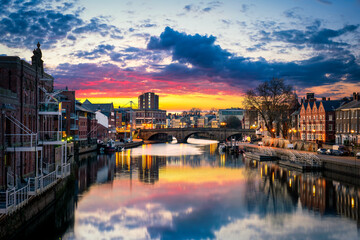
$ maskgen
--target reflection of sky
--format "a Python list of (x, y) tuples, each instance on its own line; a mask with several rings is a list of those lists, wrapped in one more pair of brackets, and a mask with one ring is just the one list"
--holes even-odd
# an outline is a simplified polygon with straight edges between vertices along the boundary
[[(110, 183), (92, 186), (79, 202), (75, 215), (74, 233), (68, 238), (83, 239), (214, 239), (353, 239), (357, 237), (356, 225), (350, 220), (338, 218), (334, 216), (317, 216), (301, 207), (301, 203), (293, 203), (288, 195), (277, 191), (275, 200), (268, 191), (263, 191), (264, 182), (256, 171), (251, 171), (243, 167), (233, 168), (207, 164), (202, 157), (200, 161), (200, 166), (182, 165), (165, 165), (159, 173), (159, 180), (153, 185), (145, 184), (139, 181), (135, 174), (126, 178), (117, 178)], [(230, 156), (223, 161), (233, 161)], [(208, 153), (208, 147), (203, 151)], [(174, 147), (181, 148), (180, 144)], [(221, 158), (216, 154), (216, 158)]]

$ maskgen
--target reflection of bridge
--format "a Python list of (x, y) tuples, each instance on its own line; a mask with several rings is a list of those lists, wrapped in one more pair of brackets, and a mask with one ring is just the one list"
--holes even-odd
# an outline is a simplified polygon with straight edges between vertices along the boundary
[(157, 140), (158, 136), (162, 136), (167, 135), (175, 137), (179, 143), (186, 143), (188, 138), (192, 135), (197, 134), (201, 134), (206, 135), (209, 139), (221, 141), (224, 141), (232, 136), (239, 135), (242, 137), (245, 135), (255, 135), (255, 130), (249, 129), (238, 129), (216, 128), (166, 128), (164, 129), (143, 129), (139, 130), (139, 138), (146, 140)]

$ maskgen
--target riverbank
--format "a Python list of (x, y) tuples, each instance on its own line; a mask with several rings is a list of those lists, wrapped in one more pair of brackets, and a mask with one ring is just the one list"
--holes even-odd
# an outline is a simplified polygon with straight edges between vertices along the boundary
[(38, 222), (38, 217), (42, 215), (43, 213), (57, 202), (63, 197), (65, 192), (69, 189), (74, 189), (74, 183), (75, 179), (73, 175), (67, 177), (62, 179), (59, 179), (55, 185), (41, 193), (41, 194), (30, 197), (27, 203), (20, 208), (10, 214), (5, 214), (1, 215), (0, 220), (0, 239), (11, 239), (23, 229), (32, 224)]
[[(355, 177), (360, 177), (360, 161), (355, 160), (355, 157), (345, 156), (337, 156), (317, 154), (315, 155), (322, 161), (323, 165), (323, 170), (348, 175)], [(271, 149), (271, 151), (275, 151), (278, 155), (285, 149), (273, 147), (259, 146), (252, 144), (241, 143), (239, 146), (240, 149), (247, 150), (254, 150), (258, 152), (264, 149)], [(286, 151), (302, 153), (309, 153), (314, 154), (314, 152), (293, 150), (291, 149), (286, 149)]]

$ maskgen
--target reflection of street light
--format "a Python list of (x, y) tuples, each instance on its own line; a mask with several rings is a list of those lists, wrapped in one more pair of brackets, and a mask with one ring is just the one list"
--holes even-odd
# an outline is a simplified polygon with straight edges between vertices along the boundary
[(274, 128), (270, 131), (275, 132), (275, 129)]

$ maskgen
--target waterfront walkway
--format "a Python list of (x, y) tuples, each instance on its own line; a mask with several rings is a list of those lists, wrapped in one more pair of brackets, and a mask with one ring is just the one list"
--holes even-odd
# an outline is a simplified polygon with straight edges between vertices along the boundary
[(264, 146), (260, 146), (253, 144), (243, 143), (238, 144), (239, 148), (255, 149), (260, 152), (263, 149), (270, 149), (276, 152), (285, 151), (296, 152), (302, 154), (306, 153), (307, 154), (313, 154), (317, 156), (323, 163), (325, 170), (328, 170), (342, 173), (343, 174), (349, 174), (355, 176), (360, 176), (360, 159), (357, 159), (353, 156), (338, 156), (318, 154), (315, 152), (304, 151), (300, 151), (292, 149), (288, 149), (272, 147)]

